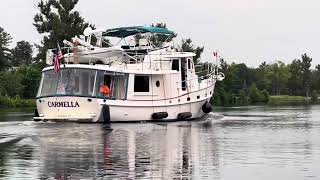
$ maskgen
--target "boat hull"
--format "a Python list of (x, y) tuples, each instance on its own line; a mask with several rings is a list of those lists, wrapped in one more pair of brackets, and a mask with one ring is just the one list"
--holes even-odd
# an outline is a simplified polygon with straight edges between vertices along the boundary
[[(65, 96), (63, 97), (46, 97), (37, 99), (37, 105), (38, 117), (34, 117), (35, 120), (50, 121), (92, 122), (130, 122), (153, 121), (172, 121), (192, 119), (201, 117), (205, 114), (202, 109), (203, 105), (210, 100), (210, 97), (194, 100), (195, 101), (177, 103), (180, 101), (188, 97), (182, 97), (174, 99), (158, 101), (140, 101), (120, 100), (102, 99), (91, 97), (83, 97)], [(153, 113), (165, 112), (168, 114), (166, 118), (153, 118)], [(181, 113), (191, 113), (191, 116), (186, 118), (179, 118), (179, 113), (181, 117)]]

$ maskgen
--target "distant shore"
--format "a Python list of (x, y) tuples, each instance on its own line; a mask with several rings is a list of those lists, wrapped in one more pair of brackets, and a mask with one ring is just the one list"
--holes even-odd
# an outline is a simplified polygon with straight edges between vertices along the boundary
[(317, 102), (313, 102), (311, 101), (311, 97), (297, 96), (281, 95), (279, 96), (270, 96), (269, 100), (267, 104), (268, 105), (304, 105), (315, 104), (319, 104), (319, 98)]
[(230, 107), (249, 106), (254, 106), (258, 105), (265, 106), (263, 105), (269, 106), (288, 105), (309, 105), (320, 104), (320, 100), (318, 97), (318, 101), (314, 102), (312, 102), (311, 97), (298, 96), (282, 95), (277, 95), (279, 96), (273, 95), (275, 96), (269, 96), (268, 101), (266, 102), (252, 102), (249, 100), (241, 103), (237, 103), (225, 105), (214, 104), (214, 106), (223, 107)]
[[(310, 97), (298, 96), (281, 95), (279, 96), (271, 96), (269, 97), (269, 101), (266, 103), (253, 103), (249, 102), (245, 104), (242, 104), (242, 106), (253, 105), (303, 105), (320, 104), (320, 99), (316, 102), (312, 102)], [(0, 96), (0, 107), (11, 108), (30, 107), (36, 107), (36, 100), (34, 99), (23, 99), (19, 97)], [(238, 106), (239, 106), (239, 104), (235, 105), (232, 105), (227, 107)]]
[(0, 107), (11, 108), (29, 107), (36, 107), (36, 100), (34, 99), (23, 99), (18, 96), (14, 97), (4, 96), (0, 96)]

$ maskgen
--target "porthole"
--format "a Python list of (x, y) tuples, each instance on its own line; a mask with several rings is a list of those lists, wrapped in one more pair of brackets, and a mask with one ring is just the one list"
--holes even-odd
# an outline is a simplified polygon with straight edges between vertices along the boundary
[(160, 87), (160, 82), (158, 81), (156, 81), (156, 86), (159, 87)]

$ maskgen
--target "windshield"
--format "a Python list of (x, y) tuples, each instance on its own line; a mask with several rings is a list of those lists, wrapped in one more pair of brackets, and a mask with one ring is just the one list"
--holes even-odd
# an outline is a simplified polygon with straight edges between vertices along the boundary
[(71, 68), (64, 68), (57, 74), (52, 70), (47, 71), (43, 72), (42, 81), (42, 85), (39, 90), (38, 97), (61, 95), (81, 96), (85, 96), (92, 97), (92, 96), (104, 98), (124, 99), (125, 97), (127, 84), (128, 74), (117, 74), (113, 72), (109, 72), (100, 70), (89, 69)]

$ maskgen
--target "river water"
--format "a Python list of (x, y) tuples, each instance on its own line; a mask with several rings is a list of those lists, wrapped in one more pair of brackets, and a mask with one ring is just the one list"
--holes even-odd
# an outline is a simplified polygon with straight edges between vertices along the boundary
[(0, 109), (0, 179), (231, 179), (258, 179), (262, 180), (279, 179), (320, 179), (320, 106), (284, 106), (278, 107), (253, 106), (249, 107), (227, 108), (215, 108), (214, 112), (199, 120), (190, 122), (159, 123), (111, 124), (48, 123), (32, 122), (32, 110), (20, 110)]

